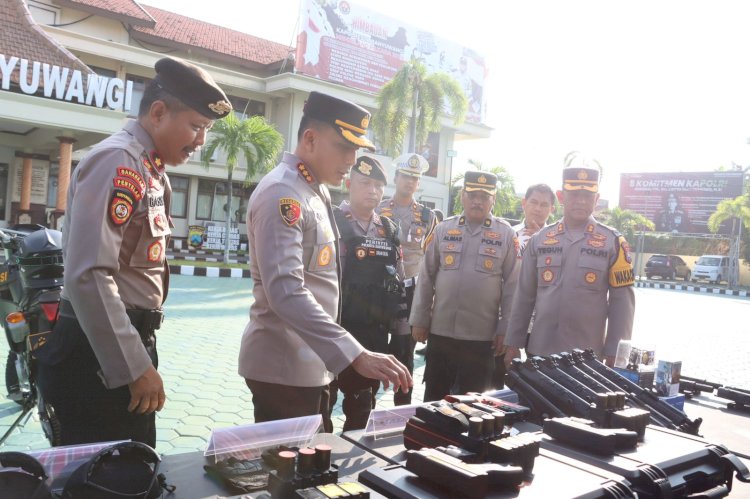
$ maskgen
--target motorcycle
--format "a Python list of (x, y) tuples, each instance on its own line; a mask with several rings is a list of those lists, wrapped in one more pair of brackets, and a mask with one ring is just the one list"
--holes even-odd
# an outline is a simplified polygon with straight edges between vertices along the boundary
[(1, 445), (36, 405), (44, 433), (52, 446), (60, 444), (60, 424), (51, 406), (45, 402), (36, 385), (36, 368), (32, 352), (35, 347), (43, 344), (45, 333), (52, 331), (58, 316), (63, 280), (62, 236), (60, 231), (48, 229), (40, 225), (18, 225), (10, 229), (0, 229), (0, 246), (5, 256), (5, 262), (0, 265), (0, 321), (5, 331), (9, 349), (6, 365), (6, 386), (9, 398), (22, 406), (22, 413), (0, 439)]

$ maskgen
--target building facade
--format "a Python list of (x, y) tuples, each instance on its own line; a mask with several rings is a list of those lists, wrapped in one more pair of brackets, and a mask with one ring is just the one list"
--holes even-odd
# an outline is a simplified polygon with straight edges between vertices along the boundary
[[(58, 227), (63, 223), (70, 172), (89, 147), (121, 128), (127, 119), (136, 116), (143, 90), (153, 75), (154, 62), (165, 55), (181, 57), (206, 69), (229, 96), (236, 113), (243, 116), (262, 115), (283, 134), (287, 151), (295, 149), (298, 124), (307, 94), (314, 90), (333, 94), (372, 109), (376, 106), (373, 93), (294, 73), (294, 48), (152, 7), (143, 6), (131, 0), (3, 0), (0, 7), (0, 227), (23, 222)], [(190, 226), (225, 222), (226, 213), (226, 181), (225, 158), (218, 154), (205, 169), (196, 154), (186, 165), (168, 169), (173, 188), (171, 215), (175, 224), (174, 238), (187, 238)], [(419, 198), (431, 206), (446, 210), (454, 140), (489, 137), (489, 127), (471, 122), (456, 128), (447, 117), (441, 132), (430, 136), (431, 161), (436, 165), (423, 180)], [(242, 162), (234, 174), (233, 203), (231, 210), (243, 235), (245, 206), (252, 188), (244, 186), (245, 170)], [(391, 158), (379, 156), (392, 177)]]

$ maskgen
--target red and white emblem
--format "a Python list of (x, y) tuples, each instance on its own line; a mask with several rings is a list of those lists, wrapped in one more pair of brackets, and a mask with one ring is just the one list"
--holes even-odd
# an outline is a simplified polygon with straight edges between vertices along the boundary
[(148, 246), (147, 255), (148, 261), (153, 262), (160, 261), (162, 253), (162, 246), (161, 241), (156, 241)]

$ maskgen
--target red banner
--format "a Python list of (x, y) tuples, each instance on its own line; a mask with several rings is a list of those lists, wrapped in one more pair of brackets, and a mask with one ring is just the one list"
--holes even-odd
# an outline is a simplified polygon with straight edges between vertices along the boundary
[[(619, 206), (637, 212), (654, 222), (657, 232), (687, 233), (702, 234), (710, 232), (707, 226), (708, 219), (716, 210), (718, 203), (725, 199), (732, 199), (742, 194), (743, 186), (743, 172), (679, 172), (677, 173), (626, 173), (621, 175)], [(732, 228), (731, 221), (722, 225), (720, 233), (729, 234)]]

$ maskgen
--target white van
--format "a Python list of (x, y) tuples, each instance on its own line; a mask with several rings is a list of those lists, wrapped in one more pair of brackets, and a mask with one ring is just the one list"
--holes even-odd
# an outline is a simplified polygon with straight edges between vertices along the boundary
[(703, 255), (697, 260), (692, 273), (692, 281), (695, 282), (700, 279), (704, 279), (718, 284), (720, 281), (725, 280), (729, 277), (729, 257), (718, 255)]

